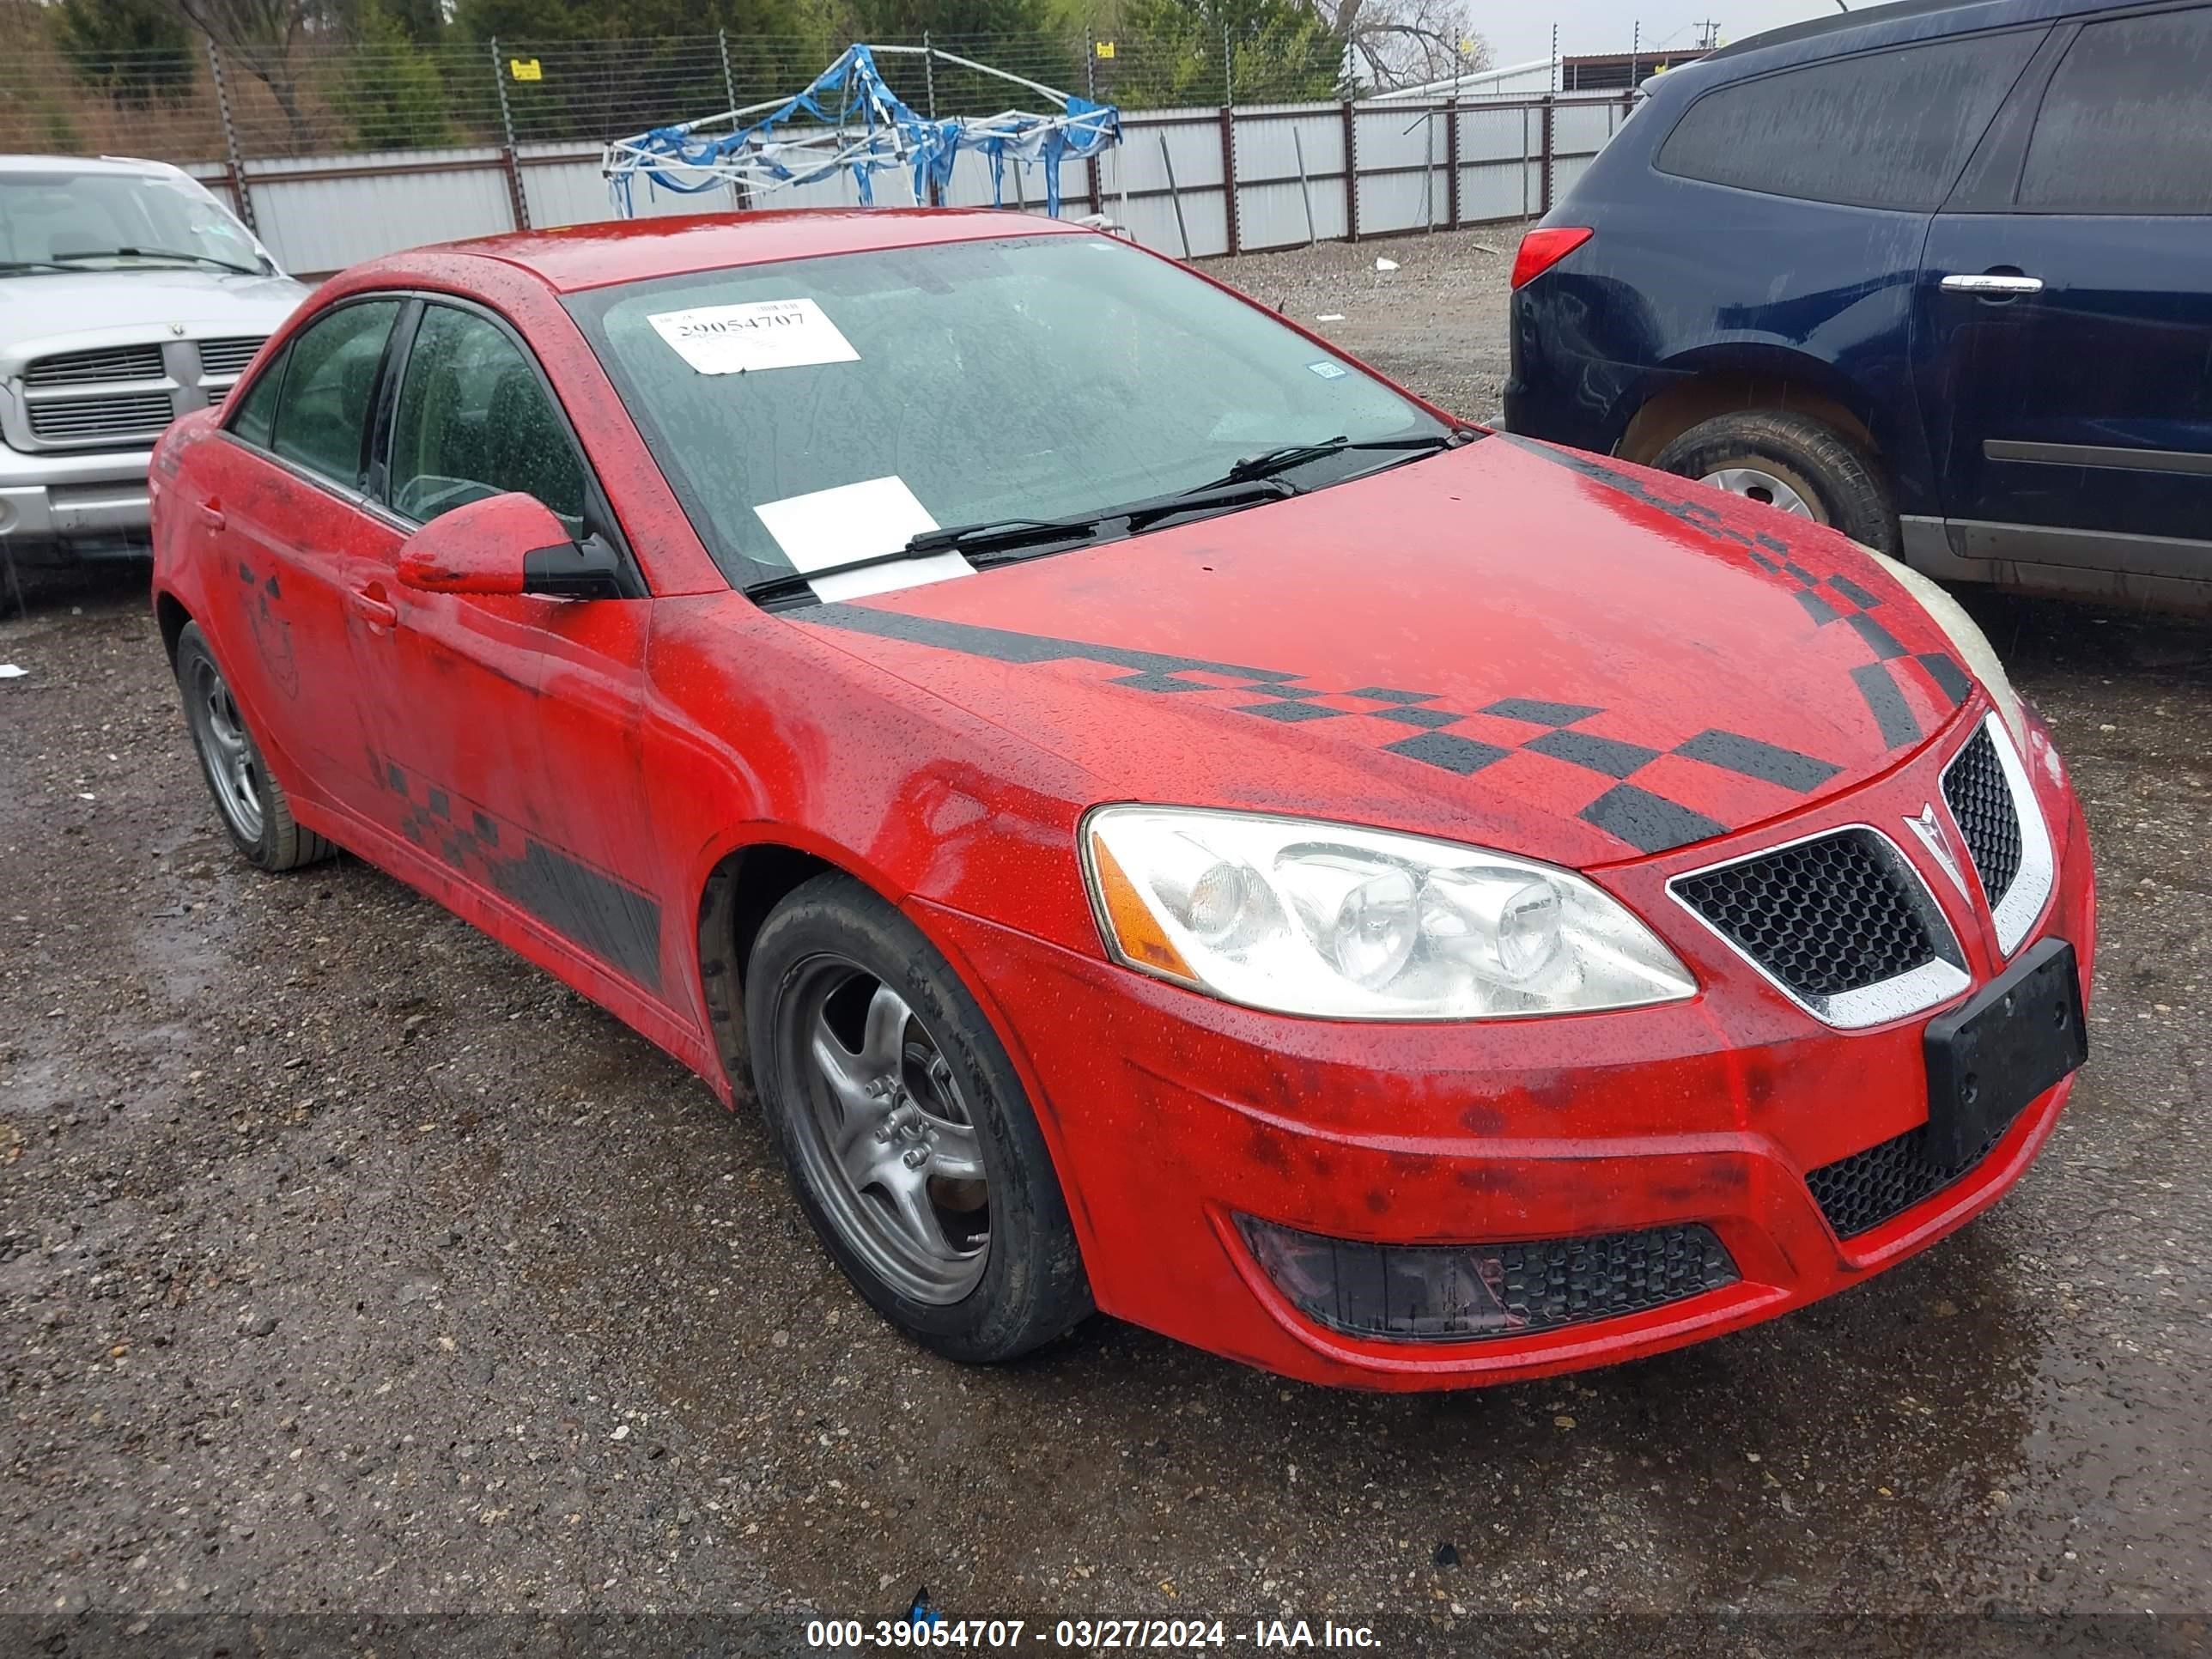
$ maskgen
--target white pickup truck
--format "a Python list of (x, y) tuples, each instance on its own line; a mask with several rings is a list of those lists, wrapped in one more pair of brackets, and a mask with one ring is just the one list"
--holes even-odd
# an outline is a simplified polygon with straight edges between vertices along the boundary
[(139, 160), (0, 155), (0, 554), (9, 565), (62, 563), (145, 552), (148, 520), (147, 468), (152, 443), (175, 416), (220, 400), (258, 348), (307, 293), (216, 198), (178, 167)]

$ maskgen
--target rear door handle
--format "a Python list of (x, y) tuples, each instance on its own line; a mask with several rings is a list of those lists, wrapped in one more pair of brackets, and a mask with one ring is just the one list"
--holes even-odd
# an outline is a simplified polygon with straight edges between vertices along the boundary
[(386, 629), (397, 627), (398, 610), (385, 597), (381, 584), (373, 584), (367, 587), (350, 591), (349, 599), (353, 610), (373, 626)]
[(198, 511), (203, 520), (209, 527), (220, 530), (225, 527), (227, 520), (217, 501), (209, 500), (200, 503)]
[(2039, 293), (2045, 287), (2042, 279), (2027, 275), (1990, 273), (1964, 273), (1948, 275), (1941, 279), (1940, 287), (1945, 291), (1996, 297), (2008, 297)]

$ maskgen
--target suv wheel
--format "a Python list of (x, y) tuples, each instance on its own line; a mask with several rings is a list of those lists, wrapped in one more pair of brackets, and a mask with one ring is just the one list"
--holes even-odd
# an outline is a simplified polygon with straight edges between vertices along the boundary
[(1897, 523), (1883, 480), (1875, 465), (1855, 442), (1820, 421), (1801, 415), (1754, 410), (1721, 416), (1691, 428), (1666, 445), (1652, 462), (1656, 467), (1832, 527), (1887, 555), (1897, 553)]

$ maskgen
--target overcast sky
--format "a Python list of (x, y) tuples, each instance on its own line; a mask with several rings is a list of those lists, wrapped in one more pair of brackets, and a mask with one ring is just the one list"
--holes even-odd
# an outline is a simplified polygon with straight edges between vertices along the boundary
[[(1717, 22), (1723, 42), (1739, 40), (1769, 27), (1836, 11), (1834, 0), (1709, 0), (1702, 7), (1693, 0), (1553, 0), (1549, 5), (1514, 4), (1513, 0), (1472, 0), (1470, 12), (1502, 67), (1543, 58), (1550, 52), (1553, 24), (1558, 24), (1561, 52), (1570, 54), (1629, 51), (1633, 27), (1639, 21), (1645, 46), (1693, 46), (1700, 37), (1698, 24), (1709, 18)], [(1855, 9), (1865, 0), (1851, 0)]]

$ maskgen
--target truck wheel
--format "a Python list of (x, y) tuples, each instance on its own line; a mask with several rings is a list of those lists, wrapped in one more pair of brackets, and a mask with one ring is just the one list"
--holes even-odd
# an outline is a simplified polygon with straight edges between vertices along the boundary
[(1856, 443), (1832, 428), (1809, 416), (1768, 410), (1747, 410), (1717, 416), (1691, 428), (1664, 446), (1653, 461), (1656, 467), (1832, 527), (1887, 555), (1898, 551), (1898, 525), (1880, 469)]
[(201, 629), (188, 623), (179, 636), (174, 665), (190, 732), (224, 827), (242, 854), (257, 867), (273, 872), (289, 870), (327, 858), (336, 850), (328, 840), (295, 823), (283, 788), (270, 773)]
[(946, 1357), (971, 1364), (1010, 1360), (1060, 1335), (1091, 1312), (1091, 1298), (1065, 1198), (1021, 1082), (987, 1019), (944, 959), (897, 909), (849, 877), (832, 873), (809, 881), (787, 896), (763, 923), (749, 963), (745, 1000), (757, 1091), (787, 1163), (793, 1191), (817, 1234), (854, 1287), (896, 1328)]

